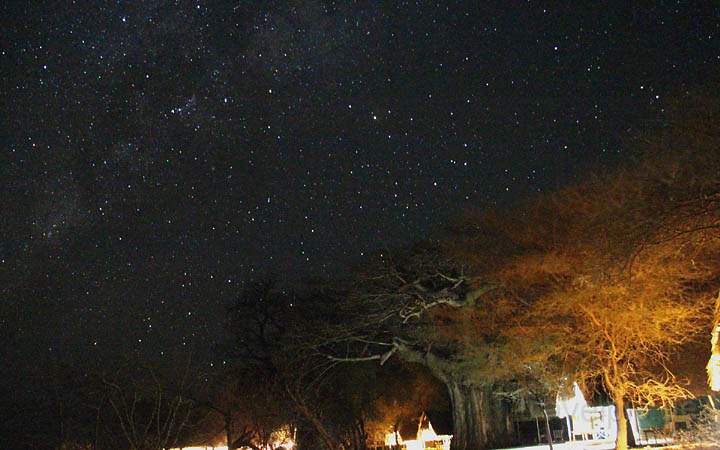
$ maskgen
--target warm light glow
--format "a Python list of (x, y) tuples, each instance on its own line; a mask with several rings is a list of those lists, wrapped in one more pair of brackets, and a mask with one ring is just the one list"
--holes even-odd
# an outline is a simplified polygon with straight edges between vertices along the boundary
[(426, 443), (431, 442), (442, 442), (442, 446), (444, 450), (449, 450), (452, 437), (452, 435), (437, 435), (430, 422), (428, 420), (428, 426), (418, 431), (417, 439), (413, 440), (403, 440), (401, 436), (393, 431), (388, 432), (385, 437), (385, 445), (392, 447), (398, 445), (404, 445), (407, 450), (423, 450), (427, 447)]
[(272, 440), (270, 444), (269, 449), (274, 449), (282, 446), (287, 449), (291, 449), (295, 447), (295, 444), (293, 438), (294, 434), (289, 427), (285, 427), (272, 433), (271, 438)]
[[(267, 450), (275, 449), (281, 446), (287, 449), (291, 449), (295, 448), (295, 443), (291, 438), (287, 438), (287, 439), (279, 441), (274, 441), (264, 448)], [(228, 446), (222, 445), (220, 446), (196, 446), (177, 448), (171, 448), (167, 450), (228, 450)]]
[(228, 450), (228, 446), (193, 446), (189, 447), (175, 448), (171, 448), (168, 450)]
[(192, 447), (172, 448), (168, 450), (228, 450), (228, 446), (190, 446)]
[[(272, 433), (270, 442), (265, 446), (260, 446), (258, 447), (264, 450), (273, 450), (282, 447), (288, 450), (295, 449), (294, 434), (288, 426)], [(171, 448), (167, 450), (228, 450), (228, 446), (224, 444), (225, 440), (224, 438), (221, 443), (216, 445), (183, 447), (179, 448)], [(243, 449), (249, 449), (249, 447), (240, 447)]]

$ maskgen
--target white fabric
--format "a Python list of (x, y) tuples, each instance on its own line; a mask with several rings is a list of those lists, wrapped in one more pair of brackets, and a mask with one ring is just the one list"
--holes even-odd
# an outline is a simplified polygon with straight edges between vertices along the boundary
[(588, 405), (581, 390), (575, 381), (573, 384), (573, 395), (570, 397), (563, 397), (559, 391), (556, 397), (556, 413), (557, 417), (562, 418), (570, 416), (582, 415), (582, 410)]

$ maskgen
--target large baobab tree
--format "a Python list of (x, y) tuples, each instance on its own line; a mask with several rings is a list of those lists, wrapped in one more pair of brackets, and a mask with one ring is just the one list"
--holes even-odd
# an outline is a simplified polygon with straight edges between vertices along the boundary
[[(638, 161), (630, 161), (610, 173), (589, 177), (582, 183), (533, 198), (513, 208), (463, 219), (441, 245), (424, 245), (382, 257), (333, 303), (335, 318), (322, 329), (316, 347), (334, 361), (385, 361), (394, 356), (426, 365), (447, 387), (453, 409), (456, 449), (482, 448), (505, 440), (507, 410), (493, 394), (503, 390), (497, 385), (520, 375), (554, 373), (541, 366), (558, 365), (560, 370), (573, 370), (580, 378), (600, 377), (619, 408), (622, 430), (622, 407), (627, 400), (647, 403), (669, 401), (684, 393), (661, 366), (667, 353), (690, 337), (701, 319), (702, 302), (712, 304), (709, 292), (718, 290), (720, 251), (720, 138), (717, 102), (699, 100), (695, 108), (679, 107), (678, 119), (655, 133), (629, 140), (628, 146), (640, 146)], [(580, 358), (583, 349), (603, 356)], [(623, 432), (617, 447), (626, 446)], [(540, 334), (528, 332), (533, 326)]]
[(447, 388), (453, 415), (454, 436), (453, 449), (480, 449), (509, 442), (512, 430), (508, 404), (497, 395), (497, 382), (503, 378), (504, 369), (499, 360), (504, 343), (502, 331), (505, 322), (516, 306), (504, 298), (493, 294), (495, 286), (483, 283), (465, 273), (463, 265), (448, 256), (439, 245), (423, 244), (393, 255), (380, 257), (376, 265), (358, 275), (353, 286), (337, 294), (338, 300), (332, 304), (334, 317), (321, 329), (314, 345), (330, 360), (351, 362), (376, 360), (382, 364), (394, 356), (410, 362), (422, 364)]

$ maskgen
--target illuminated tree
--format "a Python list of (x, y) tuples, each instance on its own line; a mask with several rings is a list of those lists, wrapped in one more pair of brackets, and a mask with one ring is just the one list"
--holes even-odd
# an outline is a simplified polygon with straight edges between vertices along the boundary
[(618, 448), (625, 448), (623, 406), (626, 401), (648, 404), (669, 402), (686, 393), (663, 366), (673, 348), (693, 337), (718, 287), (720, 252), (720, 139), (717, 100), (697, 99), (692, 108), (668, 106), (668, 114), (675, 118), (654, 134), (630, 139), (626, 147), (640, 147), (638, 159), (604, 174), (590, 176), (580, 184), (538, 196), (509, 209), (467, 216), (452, 226), (442, 243), (420, 244), (408, 250), (381, 255), (376, 264), (359, 274), (352, 285), (337, 292), (327, 321), (307, 341), (330, 361), (384, 361), (394, 356), (425, 365), (447, 388), (453, 409), (455, 449), (482, 448), (503, 443), (509, 434), (509, 409), (498, 396), (519, 383), (555, 379), (570, 373), (587, 382), (599, 379), (618, 406), (620, 431)]
[[(529, 367), (543, 361), (589, 384), (598, 380), (617, 406), (619, 434), (617, 445), (620, 450), (627, 446), (624, 408), (628, 401), (641, 406), (670, 403), (688, 393), (665, 366), (671, 353), (709, 324), (708, 313), (718, 288), (720, 274), (720, 109), (717, 98), (691, 96), (679, 104), (667, 106), (670, 119), (663, 128), (630, 140), (627, 147), (638, 146), (638, 161), (631, 161), (609, 173), (589, 177), (583, 183), (534, 198), (510, 210), (467, 217), (458, 228), (453, 250), (472, 266), (471, 273), (503, 287), (502, 294), (521, 298), (525, 306), (515, 322), (508, 324), (507, 339), (517, 339), (517, 357), (504, 360)], [(528, 352), (523, 343), (543, 343)]]
[(552, 325), (543, 325), (543, 334), (554, 336), (553, 350), (568, 362), (566, 366), (579, 381), (590, 383), (598, 380), (615, 403), (618, 428), (617, 449), (627, 448), (625, 410), (627, 400), (635, 405), (648, 406), (672, 404), (677, 399), (690, 396), (689, 392), (679, 384), (665, 365), (673, 348), (694, 337), (702, 324), (701, 306), (679, 301), (675, 298), (656, 295), (643, 285), (644, 279), (631, 282), (610, 286), (586, 282), (574, 289), (558, 293), (544, 299), (533, 308), (533, 314), (552, 318)]

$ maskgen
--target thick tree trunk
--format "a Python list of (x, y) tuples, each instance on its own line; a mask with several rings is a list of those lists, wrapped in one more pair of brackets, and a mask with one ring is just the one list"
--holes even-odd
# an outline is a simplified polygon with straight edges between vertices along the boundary
[(224, 417), (226, 437), (227, 446), (228, 450), (235, 450), (235, 447), (233, 446), (232, 431), (232, 418), (229, 412)]
[(453, 414), (453, 429), (452, 450), (480, 450), (509, 444), (512, 439), (512, 428), (508, 419), (508, 410), (501, 401), (493, 396), (491, 389), (486, 387), (470, 386), (452, 382), (447, 383)]
[(622, 396), (618, 396), (615, 400), (616, 414), (617, 427), (617, 431), (616, 450), (627, 450), (628, 446), (627, 435), (628, 433), (626, 416), (624, 406), (624, 400)]
[(549, 417), (547, 413), (547, 409), (543, 406), (543, 411), (545, 420), (546, 430), (547, 441), (550, 450), (553, 450), (553, 439), (550, 425), (549, 421)]
[(334, 438), (315, 413), (310, 410), (301, 400), (299, 403), (296, 399), (296, 406), (301, 414), (307, 419), (316, 431), (318, 436), (327, 450), (335, 450), (341, 448), (341, 446)]

